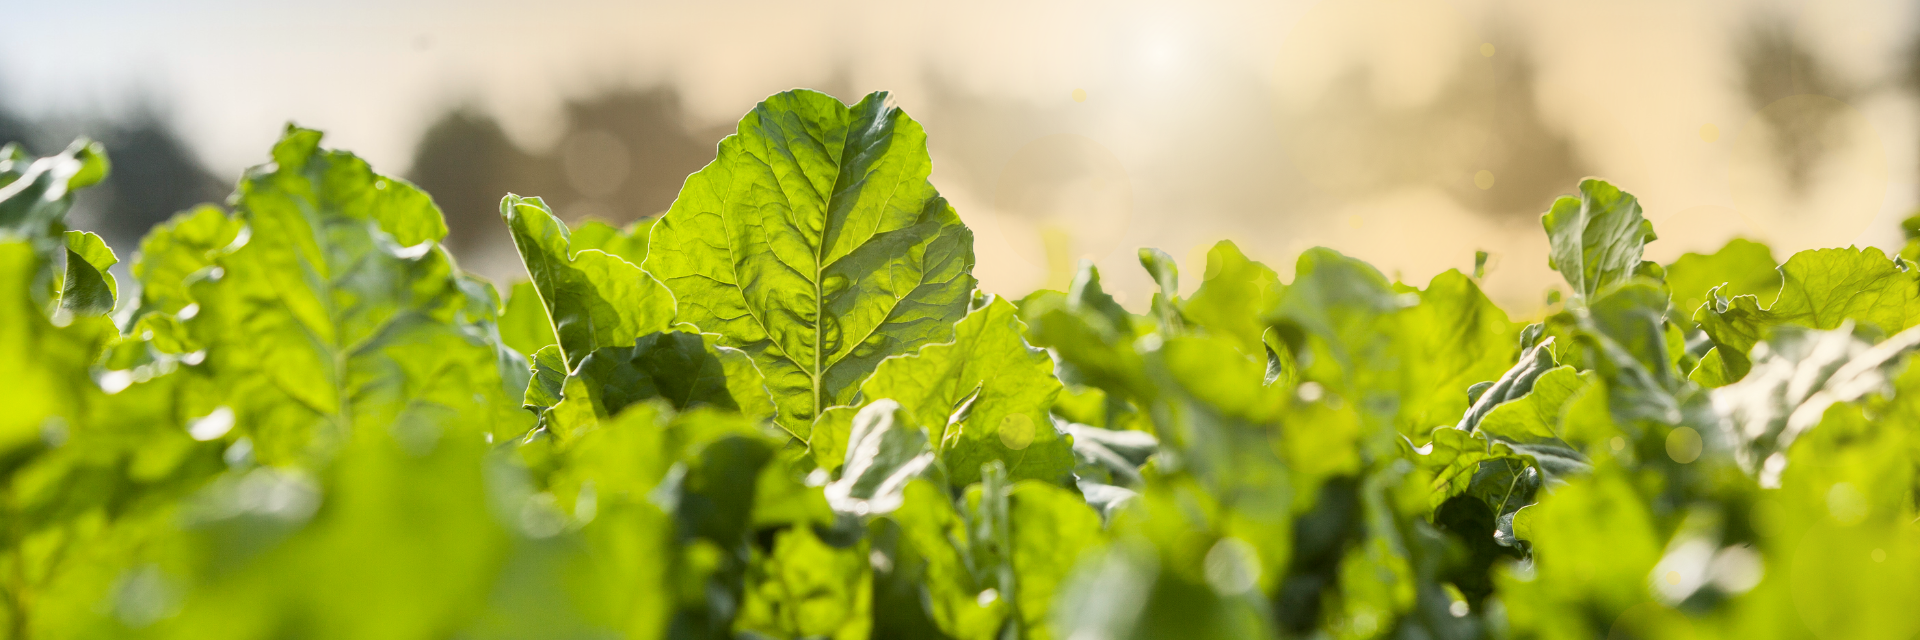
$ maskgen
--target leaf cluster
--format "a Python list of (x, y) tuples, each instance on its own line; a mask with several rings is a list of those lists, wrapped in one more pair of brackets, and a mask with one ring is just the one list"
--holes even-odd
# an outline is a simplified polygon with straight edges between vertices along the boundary
[(1633, 195), (1590, 178), (1541, 217), (1569, 295), (1540, 317), (1517, 322), (1480, 291), (1481, 269), (1405, 284), (1330, 248), (1301, 253), (1287, 281), (1228, 241), (1215, 245), (1190, 296), (1170, 255), (1143, 248), (1137, 257), (1158, 290), (1141, 314), (1119, 305), (1089, 262), (1066, 289), (1009, 299), (977, 289), (971, 233), (931, 184), (926, 132), (880, 92), (849, 106), (816, 91), (787, 91), (756, 105), (662, 217), (623, 228), (592, 222), (570, 227), (539, 197), (505, 196), (500, 211), (528, 275), (505, 295), (462, 270), (442, 243), (447, 227), (429, 195), (293, 125), (226, 203), (185, 211), (144, 239), (123, 284), (109, 271), (120, 260), (93, 234), (64, 228), (73, 193), (105, 177), (105, 152), (86, 140), (51, 158), (0, 155), (0, 637), (683, 638), (1292, 638), (1907, 637), (1920, 630), (1906, 607), (1919, 597), (1919, 374), (1906, 361), (1920, 340), (1920, 283), (1909, 259), (1862, 248), (1806, 251), (1777, 264), (1766, 246), (1744, 240), (1663, 266), (1641, 257), (1654, 232)]

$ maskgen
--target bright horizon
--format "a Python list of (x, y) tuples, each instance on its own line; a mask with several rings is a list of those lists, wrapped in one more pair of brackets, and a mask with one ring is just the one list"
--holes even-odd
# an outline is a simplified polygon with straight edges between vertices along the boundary
[[(1535, 215), (1485, 214), (1471, 199), (1517, 187), (1472, 163), (1491, 142), (1400, 134), (1391, 122), (1422, 122), (1448, 92), (1473, 85), (1477, 67), (1518, 55), (1533, 72), (1526, 93), (1543, 130), (1566, 138), (1584, 169), (1638, 195), (1663, 238), (1648, 249), (1655, 260), (1714, 249), (1735, 234), (1769, 241), (1778, 260), (1813, 245), (1897, 245), (1896, 223), (1920, 202), (1920, 104), (1896, 83), (1914, 38), (1914, 8), (1897, 2), (1622, 2), (1596, 7), (1432, 0), (1333, 0), (1326, 2), (1187, 4), (993, 3), (956, 9), (841, 2), (797, 12), (772, 2), (688, 6), (569, 1), (532, 8), (504, 3), (335, 3), (282, 8), (206, 1), (36, 3), (11, 9), (13, 54), (0, 63), (0, 107), (36, 120), (111, 116), (142, 100), (154, 105), (208, 166), (226, 181), (260, 161), (286, 121), (324, 129), (330, 146), (357, 152), (385, 173), (404, 174), (424, 127), (449, 107), (468, 103), (497, 118), (514, 141), (531, 150), (555, 146), (564, 101), (612, 88), (670, 85), (696, 125), (728, 124), (766, 95), (795, 86), (842, 86), (843, 101), (883, 88), (929, 130), (936, 185), (974, 229), (983, 287), (1014, 296), (1046, 283), (1045, 228), (1074, 231), (1072, 255), (1095, 257), (1131, 307), (1144, 306), (1149, 285), (1134, 260), (1134, 247), (1157, 246), (1179, 259), (1188, 291), (1198, 283), (1205, 247), (1227, 238), (1287, 276), (1299, 250), (1329, 245), (1417, 285), (1446, 268), (1470, 269), (1476, 248), (1496, 254), (1488, 292), (1518, 314), (1535, 308), (1552, 279)], [(1763, 110), (1742, 97), (1737, 51), (1745, 27), (1768, 11), (1779, 16), (1849, 92), (1834, 99), (1834, 142), (1800, 198), (1784, 198), (1770, 168)], [(1474, 118), (1507, 119), (1506, 103), (1465, 98)], [(1342, 91), (1358, 91), (1369, 115), (1340, 120)], [(468, 267), (508, 279), (516, 265), (469, 259)]]

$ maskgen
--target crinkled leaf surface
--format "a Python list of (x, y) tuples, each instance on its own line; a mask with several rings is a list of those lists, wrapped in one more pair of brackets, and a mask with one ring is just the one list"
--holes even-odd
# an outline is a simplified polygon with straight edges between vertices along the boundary
[(1759, 295), (1772, 296), (1779, 290), (1781, 279), (1770, 248), (1764, 244), (1736, 237), (1713, 254), (1687, 253), (1666, 266), (1666, 281), (1671, 289), (1676, 321), (1693, 322), (1689, 319), (1701, 306), (1713, 300), (1709, 292), (1725, 285), (1719, 292), (1720, 296)]
[(643, 335), (665, 330), (673, 318), (675, 304), (673, 296), (658, 280), (630, 262), (597, 249), (576, 250), (572, 245), (569, 231), (541, 199), (508, 195), (501, 203), (502, 213), (569, 365), (574, 367), (598, 348), (622, 346)]
[(188, 289), (188, 277), (212, 265), (218, 255), (235, 247), (236, 241), (243, 241), (245, 225), (216, 206), (203, 205), (176, 215), (166, 222), (155, 226), (142, 241), (132, 267), (133, 276), (140, 282), (141, 312), (177, 313), (193, 302)]
[(766, 377), (784, 427), (804, 439), (814, 418), (831, 406), (851, 403), (860, 384), (883, 359), (951, 338), (953, 325), (966, 311), (974, 283), (971, 233), (926, 179), (931, 169), (924, 130), (878, 92), (849, 107), (822, 93), (802, 90), (774, 95), (741, 120), (736, 133), (721, 141), (716, 161), (689, 177), (679, 197), (653, 229), (646, 265), (683, 301), (677, 318), (723, 337), (723, 344), (747, 351)]
[(207, 364), (226, 386), (227, 396), (262, 460), (299, 459), (310, 445), (340, 443), (353, 425), (407, 425), (417, 437), (434, 438), (442, 429), (490, 431), (508, 437), (528, 427), (526, 413), (511, 408), (525, 387), (526, 363), (499, 345), (494, 325), (498, 302), (489, 286), (459, 275), (439, 239), (445, 235), (444, 223), (428, 196), (405, 182), (375, 174), (365, 162), (348, 153), (320, 149), (320, 132), (291, 127), (273, 150), (273, 164), (251, 169), (235, 197), (236, 217), (247, 225), (247, 244), (216, 259), (217, 273), (195, 280), (190, 289), (200, 308), (186, 323), (196, 338), (208, 346)]
[(1762, 307), (1759, 295), (1729, 295), (1730, 289), (1712, 292), (1709, 301), (1693, 317), (1714, 342), (1730, 379), (1737, 380), (1746, 375), (1749, 365), (1747, 352), (1775, 326), (1790, 324), (1814, 329), (1831, 330), (1850, 320), (1888, 336), (1920, 322), (1920, 276), (1903, 269), (1875, 248), (1811, 250), (1797, 253), (1778, 269), (1783, 281), (1771, 307)]
[(1639, 269), (1644, 245), (1656, 239), (1651, 223), (1644, 218), (1637, 198), (1604, 181), (1590, 178), (1581, 181), (1579, 197), (1563, 196), (1541, 217), (1550, 242), (1549, 267), (1559, 271), (1580, 298), (1590, 298), (1608, 285), (1625, 282)]
[[(1012, 478), (1063, 483), (1074, 466), (1070, 440), (1054, 426), (1047, 412), (1062, 386), (1053, 374), (1053, 361), (1044, 350), (1027, 346), (1014, 305), (994, 296), (956, 324), (953, 342), (922, 347), (918, 353), (885, 360), (860, 388), (860, 395), (870, 402), (890, 398), (908, 409), (918, 425), (928, 430), (956, 488), (977, 481), (980, 465), (995, 459), (1005, 464)], [(814, 450), (822, 465), (832, 467), (843, 457), (854, 407), (838, 407), (824, 415), (815, 429)]]
[(1847, 320), (1874, 327), (1888, 335), (1914, 325), (1920, 318), (1920, 277), (1911, 268), (1903, 269), (1876, 248), (1857, 249), (1821, 249), (1796, 253), (1780, 270), (1784, 280), (1778, 296), (1768, 311), (1780, 322), (1789, 322), (1816, 329), (1834, 329)]

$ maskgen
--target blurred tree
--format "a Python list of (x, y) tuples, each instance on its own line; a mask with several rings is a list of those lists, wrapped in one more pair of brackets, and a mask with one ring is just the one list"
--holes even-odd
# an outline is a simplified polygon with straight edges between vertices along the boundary
[(542, 197), (569, 223), (591, 218), (622, 224), (662, 213), (670, 206), (686, 177), (713, 159), (718, 141), (732, 130), (730, 122), (698, 129), (688, 125), (677, 89), (667, 85), (649, 88), (615, 90), (569, 101), (564, 107), (564, 131), (553, 148), (545, 153), (529, 152), (514, 144), (494, 118), (470, 107), (456, 107), (437, 118), (417, 144), (409, 178), (431, 194), (448, 218), (449, 244), (470, 268), (484, 274), (510, 277), (517, 274), (518, 262), (502, 267), (493, 263), (512, 254), (511, 241), (499, 218), (498, 203), (506, 192)]
[(1760, 111), (1760, 116), (1772, 133), (1772, 146), (1788, 184), (1795, 193), (1803, 192), (1810, 185), (1813, 170), (1825, 153), (1838, 144), (1840, 105), (1831, 101), (1797, 101), (1768, 108), (1784, 98), (1807, 94), (1827, 96), (1844, 102), (1854, 96), (1854, 89), (1837, 76), (1802, 40), (1788, 19), (1776, 15), (1752, 22), (1736, 53), (1742, 70), (1743, 92), (1751, 107)]
[(484, 248), (511, 246), (507, 229), (500, 222), (499, 201), (508, 192), (537, 196), (550, 190), (554, 181), (539, 161), (513, 144), (493, 118), (470, 108), (459, 107), (444, 113), (430, 126), (416, 147), (409, 179), (430, 193), (445, 215), (449, 228), (448, 245), (462, 257), (472, 256)]
[[(1536, 98), (1537, 90), (1533, 57), (1520, 45), (1522, 39), (1494, 36), (1503, 43), (1492, 56), (1470, 57), (1432, 107), (1433, 117), (1453, 122), (1434, 135), (1445, 136), (1447, 130), (1467, 132), (1466, 153), (1447, 166), (1441, 181), (1454, 198), (1469, 207), (1489, 214), (1534, 218), (1589, 171), (1573, 139), (1547, 122)], [(1494, 179), (1485, 188), (1476, 182), (1482, 170)]]
[(1532, 58), (1517, 37), (1502, 37), (1498, 28), (1490, 29), (1497, 48), (1462, 52), (1448, 79), (1427, 101), (1404, 105), (1389, 104), (1376, 94), (1371, 69), (1357, 65), (1330, 84), (1315, 104), (1302, 111), (1282, 133), (1298, 166), (1337, 199), (1361, 198), (1400, 186), (1428, 185), (1441, 189), (1467, 209), (1502, 218), (1533, 218), (1588, 171), (1573, 138), (1549, 124), (1538, 102)]
[(563, 176), (569, 192), (555, 195), (557, 212), (571, 220), (592, 216), (621, 224), (666, 212), (688, 175), (700, 169), (714, 158), (718, 141), (733, 130), (731, 121), (699, 130), (688, 125), (677, 89), (666, 85), (643, 89), (614, 91), (569, 102), (566, 107), (567, 131), (547, 162)]
[(1905, 53), (1906, 59), (1904, 65), (1896, 71), (1901, 74), (1899, 82), (1906, 89), (1914, 94), (1916, 99), (1920, 99), (1920, 31), (1916, 29)]
[(25, 143), (28, 131), (26, 124), (5, 110), (0, 110), (0, 147), (10, 143)]
[(100, 196), (93, 219), (83, 221), (124, 255), (134, 248), (151, 227), (196, 204), (221, 201), (230, 191), (229, 185), (212, 174), (191, 152), (172, 128), (152, 108), (136, 108), (126, 119), (100, 128), (104, 133), (99, 136), (107, 148), (113, 166), (107, 180), (99, 189), (82, 196)]

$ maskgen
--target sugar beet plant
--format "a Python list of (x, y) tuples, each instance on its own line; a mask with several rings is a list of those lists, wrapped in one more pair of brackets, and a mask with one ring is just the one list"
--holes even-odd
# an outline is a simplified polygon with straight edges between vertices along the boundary
[(1159, 289), (1144, 315), (1120, 307), (1085, 265), (1066, 292), (1039, 291), (1017, 301), (977, 290), (970, 231), (932, 186), (924, 130), (877, 93), (852, 106), (799, 90), (760, 103), (656, 222), (566, 227), (540, 198), (507, 195), (500, 208), (529, 276), (506, 297), (460, 270), (443, 246), (444, 220), (426, 194), (292, 126), (225, 204), (186, 211), (147, 236), (131, 264), (138, 296), (123, 296), (100, 238), (63, 227), (71, 194), (106, 175), (106, 156), (85, 140), (53, 158), (0, 155), (0, 634), (10, 638), (1410, 638), (1907, 638), (1920, 631), (1920, 540), (1915, 531), (1920, 377), (1905, 356), (1920, 343), (1920, 249), (1804, 251), (1777, 265), (1766, 247), (1745, 241), (1661, 266), (1640, 257), (1654, 233), (1634, 196), (1589, 179), (1542, 216), (1565, 292), (1537, 322), (1514, 322), (1457, 270), (1411, 286), (1327, 248), (1301, 254), (1290, 283), (1225, 241), (1211, 249), (1198, 291), (1182, 298), (1174, 260), (1152, 248), (1139, 255)]

